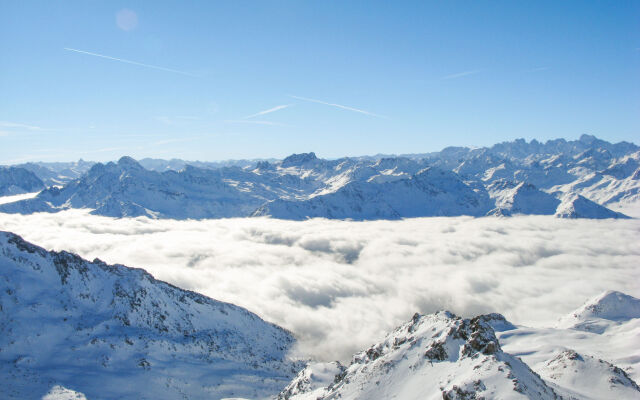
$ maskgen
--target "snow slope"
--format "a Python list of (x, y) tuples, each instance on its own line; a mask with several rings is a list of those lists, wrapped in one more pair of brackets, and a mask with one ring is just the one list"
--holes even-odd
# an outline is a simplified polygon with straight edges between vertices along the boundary
[(173, 399), (177, 398), (206, 399), (228, 397), (265, 398), (278, 392), (299, 370), (298, 364), (287, 359), (287, 352), (295, 341), (290, 333), (261, 319), (243, 308), (220, 302), (157, 280), (143, 270), (106, 264), (96, 259), (92, 263), (68, 252), (48, 252), (10, 233), (0, 232), (0, 390), (4, 398), (39, 399), (47, 394), (52, 399), (75, 391), (94, 399)]
[(532, 328), (520, 326), (507, 330), (501, 330), (497, 328), (499, 340), (505, 350), (519, 357), (551, 384), (559, 393), (568, 398), (585, 399), (600, 399), (604, 398), (631, 399), (640, 398), (640, 389), (636, 383), (640, 378), (640, 349), (637, 345), (640, 341), (640, 300), (619, 292), (607, 291), (590, 300), (573, 312), (561, 318), (556, 328)]

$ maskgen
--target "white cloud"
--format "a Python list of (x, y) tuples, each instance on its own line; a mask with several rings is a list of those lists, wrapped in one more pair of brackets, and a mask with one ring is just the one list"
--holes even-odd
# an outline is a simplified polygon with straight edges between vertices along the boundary
[(92, 216), (79, 209), (55, 214), (17, 215), (0, 214), (0, 226), (46, 248), (73, 251), (89, 259), (97, 257), (108, 262), (144, 268), (159, 278), (185, 288), (198, 291), (214, 298), (243, 306), (268, 320), (290, 329), (299, 339), (301, 353), (327, 360), (348, 359), (353, 352), (365, 348), (417, 311), (426, 313), (445, 308), (465, 316), (488, 312), (500, 312), (513, 322), (534, 325), (551, 325), (560, 316), (576, 308), (586, 299), (610, 288), (640, 297), (640, 249), (637, 245), (640, 229), (639, 220), (563, 220), (549, 217), (485, 218), (423, 218), (400, 221), (379, 221), (361, 222), (314, 220), (301, 222), (266, 219), (230, 219), (195, 221), (151, 220), (146, 218), (120, 219)]

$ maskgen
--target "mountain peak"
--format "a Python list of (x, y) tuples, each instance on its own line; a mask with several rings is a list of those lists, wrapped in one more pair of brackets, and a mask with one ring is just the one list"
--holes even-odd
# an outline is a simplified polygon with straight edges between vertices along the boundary
[(123, 156), (118, 160), (117, 164), (122, 168), (142, 168), (142, 167), (136, 160), (131, 157), (127, 156)]
[(586, 302), (583, 306), (572, 313), (579, 318), (585, 318), (594, 317), (613, 320), (636, 318), (640, 318), (640, 299), (631, 296), (618, 291), (609, 290), (602, 293)]
[(593, 135), (586, 134), (582, 134), (579, 139), (579, 141), (583, 143), (588, 145), (592, 143), (597, 140), (597, 137)]
[(627, 215), (611, 210), (580, 195), (575, 193), (567, 193), (562, 199), (555, 213), (556, 217), (563, 218), (581, 218), (604, 219), (610, 218), (619, 219), (629, 219)]
[(440, 397), (445, 399), (478, 398), (513, 398), (519, 395), (530, 398), (547, 399), (557, 398), (553, 390), (523, 362), (502, 350), (492, 327), (488, 321), (502, 321), (498, 314), (467, 319), (462, 319), (449, 312), (443, 311), (429, 315), (415, 314), (412, 319), (399, 327), (381, 342), (355, 355), (350, 366), (345, 369), (333, 368), (339, 372), (332, 381), (323, 379), (329, 385), (319, 389), (310, 378), (318, 367), (311, 366), (309, 371), (304, 372), (282, 392), (279, 400), (327, 399), (341, 398), (348, 399), (377, 399), (399, 398), (412, 400)]
[(593, 332), (597, 333), (601, 333), (610, 325), (631, 320), (629, 319), (640, 318), (640, 300), (632, 296), (616, 291), (608, 290), (592, 298), (586, 302), (580, 307), (568, 315), (560, 319), (558, 326)]
[(308, 152), (310, 153), (305, 153), (293, 154), (285, 158), (282, 162), (282, 167), (296, 166), (300, 166), (309, 162), (317, 160), (316, 154), (313, 152)]

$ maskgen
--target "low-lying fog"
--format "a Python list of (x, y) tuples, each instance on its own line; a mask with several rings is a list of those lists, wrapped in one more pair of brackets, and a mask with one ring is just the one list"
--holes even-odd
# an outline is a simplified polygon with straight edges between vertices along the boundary
[(349, 359), (352, 353), (368, 346), (416, 312), (429, 313), (443, 308), (465, 316), (498, 311), (517, 324), (553, 325), (557, 318), (582, 304), (586, 299), (607, 289), (619, 290), (640, 297), (640, 220), (566, 220), (546, 217), (482, 218), (425, 218), (396, 221), (359, 222), (320, 220), (300, 222), (265, 219), (237, 219), (194, 221), (153, 220), (145, 218), (114, 219), (89, 215), (86, 211), (73, 210), (54, 214), (14, 215), (0, 214), (0, 229), (14, 232), (47, 249), (68, 250), (89, 259), (98, 258), (108, 262), (144, 268), (158, 278), (217, 299), (245, 307), (266, 319), (289, 329), (299, 338), (299, 353), (322, 360)]

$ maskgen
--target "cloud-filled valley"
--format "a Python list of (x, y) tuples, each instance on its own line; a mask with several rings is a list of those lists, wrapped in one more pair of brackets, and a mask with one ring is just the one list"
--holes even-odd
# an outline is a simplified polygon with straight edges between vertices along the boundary
[(192, 221), (154, 220), (145, 217), (117, 219), (90, 215), (85, 210), (70, 210), (54, 214), (10, 215), (0, 213), (0, 227), (46, 248), (74, 252), (86, 258), (144, 268), (158, 278), (205, 295), (245, 307), (266, 319), (291, 330), (299, 339), (299, 355), (323, 360), (348, 359), (352, 353), (369, 345), (415, 312), (430, 313), (444, 308), (465, 316), (494, 311), (502, 313), (512, 322), (537, 326), (552, 325), (558, 318), (604, 290), (619, 290), (635, 296), (640, 296), (639, 248), (640, 224), (637, 220), (563, 220), (545, 216), (506, 218), (420, 218), (397, 221), (352, 222), (317, 219), (302, 222), (257, 218)]

